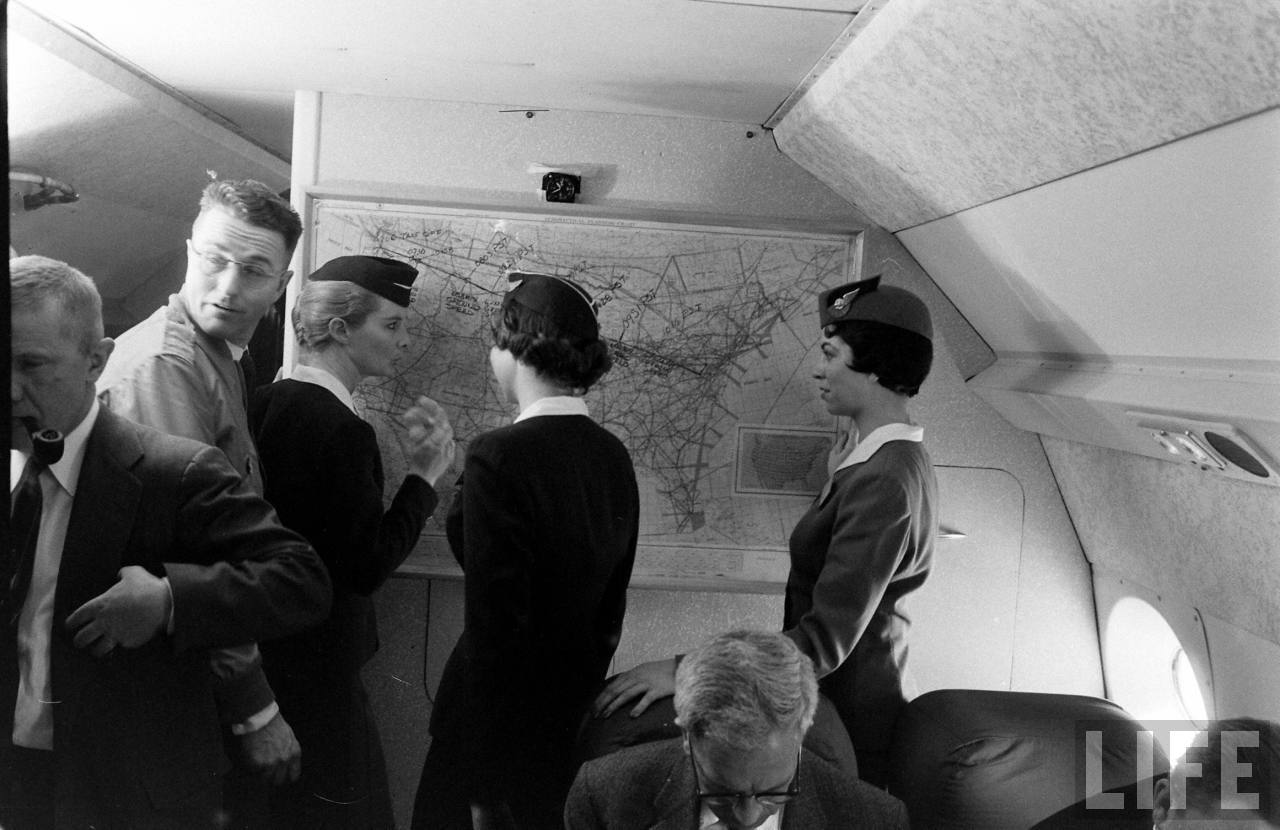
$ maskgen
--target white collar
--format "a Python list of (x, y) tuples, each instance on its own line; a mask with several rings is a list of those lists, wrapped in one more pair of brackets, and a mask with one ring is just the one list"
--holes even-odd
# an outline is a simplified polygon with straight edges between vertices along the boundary
[(302, 364), (295, 364), (286, 377), (290, 379), (319, 386), (329, 391), (354, 413), (355, 411), (354, 402), (352, 394), (338, 378), (326, 369)]
[(854, 464), (865, 462), (883, 445), (892, 441), (902, 441), (923, 442), (923, 428), (919, 425), (900, 423), (891, 423), (880, 427), (860, 439), (855, 447), (836, 469), (838, 471)]
[[(708, 806), (702, 805), (698, 825), (699, 830), (723, 830), (724, 826)], [(780, 830), (780, 819), (786, 807), (770, 815), (756, 830)]]
[[(87, 446), (87, 439), (95, 423), (100, 411), (100, 404), (96, 396), (87, 415), (64, 439), (64, 448), (62, 456), (59, 461), (49, 466), (48, 470), (67, 493), (74, 497)], [(11, 472), (10, 485), (11, 494), (17, 486), (28, 459), (28, 454), (17, 450), (11, 450)]]
[(235, 344), (228, 341), (224, 341), (229, 349), (232, 360), (236, 362), (239, 362), (244, 353), (247, 351), (247, 347)]
[(578, 415), (589, 416), (588, 406), (583, 398), (571, 396), (552, 396), (539, 399), (520, 412), (515, 419), (515, 424), (532, 417), (554, 415)]

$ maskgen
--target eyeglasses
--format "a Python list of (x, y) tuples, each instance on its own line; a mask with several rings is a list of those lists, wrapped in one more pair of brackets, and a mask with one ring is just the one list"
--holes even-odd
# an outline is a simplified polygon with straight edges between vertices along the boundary
[(247, 276), (254, 279), (266, 279), (278, 277), (281, 271), (273, 271), (256, 264), (243, 262), (229, 258), (217, 253), (199, 251), (191, 241), (187, 239), (187, 244), (191, 253), (197, 256), (202, 266), (202, 271), (207, 275), (219, 274), (228, 267), (234, 264)]
[(752, 799), (769, 811), (778, 810), (795, 798), (800, 793), (800, 752), (797, 751), (795, 774), (786, 791), (769, 791), (753, 793), (725, 792), (703, 792), (702, 781), (703, 774), (691, 746), (689, 756), (693, 765), (697, 795), (700, 801), (712, 808), (733, 809), (743, 800)]

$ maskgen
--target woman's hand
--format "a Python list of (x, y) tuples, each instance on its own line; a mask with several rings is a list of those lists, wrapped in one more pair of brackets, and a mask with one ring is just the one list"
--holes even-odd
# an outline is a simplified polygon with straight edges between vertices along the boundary
[(639, 702), (629, 711), (630, 717), (637, 717), (659, 698), (674, 695), (675, 685), (676, 657), (665, 660), (642, 663), (614, 677), (606, 686), (593, 702), (592, 709), (596, 717), (606, 718), (619, 708), (639, 696)]
[(453, 431), (446, 414), (440, 405), (426, 396), (418, 396), (415, 403), (404, 412), (400, 420), (408, 435), (402, 441), (407, 457), (409, 472), (419, 476), (434, 486), (441, 475), (451, 467), (456, 453)]

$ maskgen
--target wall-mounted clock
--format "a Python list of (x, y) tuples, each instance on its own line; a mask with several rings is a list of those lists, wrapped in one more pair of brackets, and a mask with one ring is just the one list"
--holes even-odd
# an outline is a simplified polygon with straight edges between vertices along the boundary
[(579, 176), (557, 172), (548, 172), (543, 177), (541, 186), (546, 202), (573, 203), (579, 193), (581, 180)]

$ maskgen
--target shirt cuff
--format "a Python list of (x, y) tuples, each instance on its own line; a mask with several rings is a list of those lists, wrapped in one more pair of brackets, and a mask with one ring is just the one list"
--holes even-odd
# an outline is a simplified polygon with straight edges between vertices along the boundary
[(265, 727), (279, 712), (278, 702), (272, 701), (266, 707), (243, 722), (230, 725), (232, 734), (239, 736), (255, 732)]
[(168, 607), (168, 614), (165, 628), (166, 634), (172, 636), (174, 629), (174, 621), (175, 617), (174, 612), (174, 599), (172, 587), (170, 583), (169, 578), (165, 576), (162, 581), (168, 593), (169, 600)]

